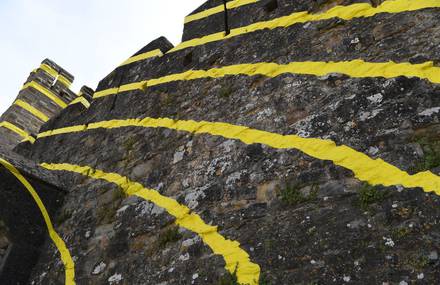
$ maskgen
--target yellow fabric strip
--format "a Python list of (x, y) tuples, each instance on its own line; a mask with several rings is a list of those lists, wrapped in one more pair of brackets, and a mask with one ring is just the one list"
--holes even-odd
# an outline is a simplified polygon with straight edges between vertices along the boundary
[(34, 200), (39, 208), (47, 227), (49, 235), (52, 240), (60, 253), (62, 262), (63, 262), (65, 270), (65, 285), (74, 285), (75, 283), (74, 279), (75, 277), (74, 263), (69, 251), (61, 237), (57, 234), (54, 228), (46, 208), (45, 208), (44, 204), (38, 194), (30, 183), (26, 179), (14, 166), (4, 159), (0, 158), (0, 163), (14, 175), (23, 185), (31, 195)]
[(83, 97), (78, 97), (72, 101), (71, 102), (69, 105), (77, 104), (79, 103), (83, 105), (86, 109), (90, 107), (90, 103)]
[(44, 70), (46, 72), (56, 79), (68, 88), (69, 88), (72, 83), (72, 82), (62, 75), (61, 75), (55, 70), (50, 66), (46, 64), (41, 64), (40, 67), (40, 69)]
[[(186, 48), (198, 46), (213, 42), (227, 39), (241, 35), (265, 29), (286, 28), (295, 24), (338, 18), (346, 20), (363, 17), (371, 17), (381, 13), (399, 13), (409, 11), (414, 11), (427, 8), (436, 8), (440, 7), (440, 1), (436, 0), (389, 0), (376, 7), (372, 7), (369, 3), (360, 3), (344, 6), (336, 6), (323, 13), (317, 14), (311, 14), (306, 11), (292, 13), (290, 15), (266, 21), (258, 22), (247, 26), (231, 29), (230, 33), (226, 37), (224, 32), (220, 32), (204, 36), (200, 38), (192, 39), (181, 43), (177, 46), (166, 53), (175, 52)], [(219, 11), (223, 8), (219, 6), (214, 8), (213, 12)]]
[(67, 106), (67, 104), (59, 98), (49, 90), (38, 83), (34, 81), (31, 81), (23, 86), (22, 89), (23, 90), (31, 87), (35, 89), (50, 99), (62, 108), (68, 107)]
[(28, 103), (22, 100), (18, 99), (13, 104), (18, 106), (24, 109), (30, 113), (44, 122), (47, 122), (49, 119), (49, 117), (42, 112), (37, 109)]
[(267, 63), (239, 64), (205, 70), (191, 70), (181, 73), (173, 74), (154, 79), (147, 80), (120, 86), (120, 88), (112, 88), (94, 93), (94, 98), (102, 97), (128, 91), (135, 90), (175, 81), (190, 80), (205, 78), (218, 78), (230, 75), (244, 75), (248, 76), (261, 75), (269, 77), (275, 77), (282, 74), (296, 74), (322, 76), (331, 73), (339, 73), (347, 75), (354, 78), (375, 77), (380, 77), (391, 78), (400, 76), (415, 77), (428, 80), (434, 83), (440, 83), (440, 67), (433, 66), (433, 62), (428, 62), (420, 64), (385, 62), (381, 63), (371, 62), (366, 62), (357, 58), (357, 60), (337, 62), (314, 62), (310, 61), (302, 62), (292, 62), (288, 64)]
[(63, 134), (80, 132), (88, 130), (86, 125), (78, 125), (76, 126), (66, 127), (52, 130), (46, 131), (38, 134), (37, 139), (42, 138), (50, 136), (60, 135)]
[(70, 80), (69, 82), (68, 79), (61, 75), (60, 74), (57, 78), (57, 82), (58, 81), (62, 84), (68, 88), (70, 88), (71, 84)]
[(35, 143), (35, 139), (33, 137), (29, 136), (25, 138), (20, 141), (20, 143), (29, 142), (32, 144)]
[(50, 164), (44, 163), (40, 165), (48, 170), (59, 171), (67, 171), (77, 173), (95, 179), (103, 180), (118, 185), (127, 196), (136, 196), (153, 203), (160, 207), (164, 208), (168, 213), (176, 218), (176, 224), (193, 232), (198, 234), (202, 239), (212, 250), (215, 254), (223, 256), (226, 264), (226, 269), (231, 273), (236, 272), (238, 283), (243, 284), (257, 285), (259, 280), (260, 268), (257, 264), (251, 262), (248, 253), (240, 248), (239, 242), (226, 239), (218, 233), (217, 227), (206, 224), (201, 217), (193, 212), (187, 207), (178, 203), (176, 200), (164, 196), (155, 190), (146, 188), (139, 183), (132, 181), (128, 178), (115, 173), (108, 173), (85, 166), (81, 166), (69, 164)]
[(380, 159), (373, 159), (364, 154), (344, 145), (338, 146), (333, 141), (313, 138), (304, 138), (294, 135), (283, 135), (231, 124), (219, 122), (215, 122), (184, 120), (175, 120), (167, 118), (147, 118), (141, 119), (114, 120), (91, 123), (87, 126), (84, 125), (58, 129), (38, 134), (38, 138), (102, 128), (107, 129), (126, 127), (164, 128), (193, 133), (198, 134), (208, 134), (225, 138), (239, 140), (246, 144), (263, 144), (276, 149), (297, 149), (310, 156), (320, 160), (327, 160), (331, 161), (336, 165), (343, 167), (352, 171), (357, 179), (367, 182), (372, 185), (396, 186), (401, 185), (408, 188), (419, 187), (428, 192), (435, 192), (435, 194), (440, 195), (440, 177), (428, 171), (422, 172), (412, 175)]
[[(193, 21), (202, 19), (218, 13), (220, 13), (224, 11), (224, 6), (223, 4), (212, 8), (187, 16), (184, 21), (185, 24)], [(236, 1), (231, 1), (227, 2), (227, 8), (231, 10), (242, 6), (255, 3), (259, 1), (260, 0), (234, 0)]]
[(394, 0), (392, 1), (386, 1), (377, 7), (373, 7), (369, 4), (365, 3), (359, 3), (346, 6), (336, 6), (323, 13), (317, 14), (311, 14), (307, 12), (296, 12), (286, 16), (267, 21), (258, 22), (247, 26), (231, 29), (230, 33), (226, 37), (224, 32), (220, 32), (183, 42), (168, 52), (169, 53), (184, 49), (189, 47), (193, 47), (203, 45), (207, 43), (218, 41), (253, 32), (265, 29), (285, 28), (294, 25), (294, 24), (338, 18), (346, 20), (363, 17), (371, 17), (380, 13), (398, 13), (418, 10), (426, 8), (433, 8), (440, 7), (440, 1), (436, 0)]
[(162, 51), (160, 49), (157, 49), (144, 53), (131, 57), (125, 61), (121, 64), (119, 65), (122, 66), (127, 65), (131, 63), (143, 60), (154, 57), (159, 57), (163, 55)]
[(35, 139), (22, 129), (11, 123), (6, 121), (2, 121), (4, 122), (0, 122), (0, 127), (3, 127), (17, 134), (23, 138), (33, 143), (35, 142)]
[(96, 92), (95, 92), (93, 96), (94, 99), (97, 98), (111, 95), (116, 94), (118, 93), (119, 89), (120, 88), (111, 88)]
[(58, 72), (55, 70), (50, 66), (46, 64), (41, 64), (39, 68), (41, 69), (50, 75), (54, 78), (56, 78), (58, 76)]

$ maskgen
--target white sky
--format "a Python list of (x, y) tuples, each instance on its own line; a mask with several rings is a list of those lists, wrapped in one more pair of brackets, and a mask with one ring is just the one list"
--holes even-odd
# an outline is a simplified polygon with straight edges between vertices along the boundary
[(204, 0), (21, 0), (0, 0), (0, 91), (0, 115), (4, 112), (12, 103), (30, 72), (37, 67), (44, 58), (50, 58), (76, 77), (72, 88), (76, 93), (83, 84), (95, 88), (98, 82), (123, 61), (145, 45), (159, 36), (165, 36), (175, 45), (179, 43), (183, 29), (183, 21), (185, 16), (206, 1)]

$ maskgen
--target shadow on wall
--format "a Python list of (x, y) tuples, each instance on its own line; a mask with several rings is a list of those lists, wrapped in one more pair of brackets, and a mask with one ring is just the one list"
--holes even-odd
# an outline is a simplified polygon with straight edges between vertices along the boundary
[[(27, 284), (31, 273), (34, 266), (37, 262), (40, 254), (40, 249), (48, 235), (46, 225), (38, 207), (32, 197), (22, 184), (11, 172), (0, 164), (0, 284), (5, 285)], [(50, 214), (53, 215), (58, 207), (61, 205), (63, 192), (58, 189), (54, 186), (25, 174), (27, 180), (38, 190), (38, 193)]]

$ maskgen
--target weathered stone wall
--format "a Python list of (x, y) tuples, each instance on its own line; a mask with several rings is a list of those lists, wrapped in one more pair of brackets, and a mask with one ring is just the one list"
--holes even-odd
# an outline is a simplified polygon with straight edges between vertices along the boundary
[[(27, 284), (32, 270), (37, 262), (42, 247), (48, 235), (48, 227), (43, 218), (41, 211), (35, 199), (22, 183), (6, 168), (0, 164), (0, 284), (8, 285)], [(36, 190), (49, 215), (55, 217), (55, 212), (59, 208), (63, 201), (64, 192), (61, 185), (56, 176), (39, 167), (34, 163), (8, 151), (0, 147), (0, 158), (4, 159), (18, 168), (20, 172), (25, 178)]]
[[(70, 103), (77, 96), (69, 89), (70, 88), (57, 79), (61, 76), (73, 83), (74, 77), (49, 59), (45, 59), (42, 64), (50, 67), (53, 73), (51, 74), (41, 68), (35, 69), (29, 76), (24, 85), (34, 82), (45, 88), (54, 96), (66, 104)], [(48, 120), (37, 116), (21, 106), (13, 104), (8, 110), (4, 112), (0, 118), (0, 122), (7, 122), (12, 124), (30, 135), (39, 133), (40, 127)], [(15, 102), (19, 100), (28, 104), (43, 114), (45, 117), (50, 118), (59, 113), (64, 108), (38, 90), (33, 87), (26, 87), (19, 92)], [(12, 148), (25, 138), (23, 136), (4, 127), (0, 127), (0, 145), (5, 147)]]
[[(84, 131), (38, 139), (25, 153), (37, 162), (74, 164), (117, 173), (188, 206), (206, 222), (217, 226), (220, 234), (239, 243), (261, 269), (261, 284), (435, 284), (439, 281), (440, 199), (434, 194), (398, 186), (371, 186), (361, 182), (348, 170), (325, 160), (319, 160), (294, 149), (276, 149), (260, 144), (247, 145), (240, 141), (204, 134), (195, 134), (164, 128), (125, 127)], [(440, 175), (439, 118), (440, 86), (418, 78), (352, 78), (337, 73), (321, 76), (285, 74), (274, 77), (234, 75), (213, 79), (182, 80), (96, 99), (75, 118), (73, 111), (67, 110), (43, 126), (42, 130), (93, 123), (104, 120), (153, 117), (228, 123), (275, 133), (332, 140), (412, 173), (428, 170)], [(174, 219), (162, 209), (140, 198), (123, 196), (117, 186), (77, 174), (58, 172), (70, 191), (56, 225), (75, 259), (76, 282), (83, 284), (233, 284), (233, 276), (225, 270), (224, 260), (203, 243), (198, 235), (173, 225)], [(207, 69), (243, 63), (270, 62), (281, 64), (298, 61), (339, 61), (361, 59), (371, 62), (389, 61), (417, 63), (433, 60), (438, 67), (440, 33), (438, 8), (393, 14), (383, 14), (349, 20), (334, 19), (298, 24), (283, 28), (267, 29), (167, 54), (119, 67), (101, 81), (96, 91), (194, 69)], [(337, 3), (347, 5), (359, 1), (279, 1), (275, 4), (264, 1), (231, 10), (231, 28), (285, 15), (293, 11), (323, 12)], [(49, 242), (31, 278), (35, 284), (61, 283), (64, 279), (64, 269)], [(222, 30), (220, 14), (185, 26), (184, 40)], [(163, 38), (151, 46), (145, 46), (142, 53), (162, 46), (164, 52), (171, 48)], [(210, 1), (196, 12), (222, 3)]]
[[(337, 5), (347, 5), (353, 3), (370, 3), (376, 1), (364, 0), (347, 0), (327, 1), (323, 0), (317, 1), (309, 1), (301, 0), (297, 1), (285, 0), (263, 0), (255, 3), (238, 7), (228, 11), (228, 22), (231, 29), (237, 28), (249, 25), (260, 21), (264, 21), (288, 15), (295, 12), (301, 12), (306, 11), (312, 13), (319, 13)], [(224, 32), (224, 13), (217, 13), (199, 20), (185, 23), (183, 32), (182, 41), (198, 38), (207, 35), (220, 32)], [(190, 14), (191, 15), (205, 11), (208, 9), (224, 4), (222, 0), (208, 1)]]

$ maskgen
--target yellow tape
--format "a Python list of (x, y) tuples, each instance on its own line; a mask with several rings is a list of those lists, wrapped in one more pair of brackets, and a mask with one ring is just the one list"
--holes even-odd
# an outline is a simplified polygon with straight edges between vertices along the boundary
[(262, 75), (269, 77), (275, 77), (279, 75), (288, 73), (295, 74), (322, 76), (331, 73), (342, 73), (354, 78), (375, 77), (380, 77), (391, 78), (400, 76), (415, 77), (426, 79), (434, 83), (440, 83), (440, 68), (433, 66), (433, 62), (428, 62), (420, 64), (402, 63), (396, 63), (391, 61), (382, 63), (368, 62), (358, 60), (335, 62), (314, 62), (310, 61), (302, 62), (292, 62), (288, 64), (266, 63), (240, 64), (205, 70), (191, 70), (181, 73), (173, 74), (154, 79), (147, 80), (123, 85), (118, 88), (111, 88), (94, 93), (94, 98), (102, 97), (115, 94), (122, 92), (135, 90), (175, 81), (200, 79), (203, 78), (217, 78), (229, 75), (245, 75), (249, 76)]
[(20, 143), (29, 142), (32, 144), (35, 143), (35, 139), (33, 137), (29, 136), (25, 138), (20, 141)]
[(68, 88), (70, 88), (71, 84), (71, 83), (68, 79), (61, 75), (60, 74), (57, 78), (57, 82), (58, 81), (62, 84)]
[(33, 187), (26, 179), (14, 166), (4, 159), (0, 158), (0, 163), (12, 173), (23, 185), (31, 195), (34, 200), (39, 208), (47, 227), (49, 235), (52, 240), (60, 253), (62, 262), (63, 262), (65, 270), (65, 285), (74, 285), (75, 283), (74, 279), (75, 277), (74, 263), (68, 249), (65, 244), (61, 237), (57, 234), (54, 228), (48, 213), (41, 199)]
[(69, 164), (50, 164), (44, 163), (40, 165), (49, 170), (74, 172), (92, 178), (102, 180), (115, 184), (120, 187), (125, 194), (131, 196), (137, 196), (153, 203), (160, 207), (164, 208), (168, 213), (176, 218), (176, 224), (198, 234), (202, 239), (212, 250), (216, 254), (223, 256), (226, 264), (226, 269), (231, 273), (236, 273), (239, 284), (244, 284), (257, 285), (259, 280), (260, 268), (257, 264), (251, 262), (249, 256), (240, 246), (239, 242), (226, 239), (217, 232), (217, 227), (206, 224), (199, 215), (192, 213), (188, 207), (180, 204), (175, 200), (164, 196), (155, 190), (146, 188), (142, 185), (136, 182), (130, 181), (128, 177), (125, 177), (115, 173), (108, 173), (85, 166), (81, 166)]
[(55, 78), (58, 76), (58, 72), (55, 70), (50, 66), (46, 64), (41, 64), (39, 68), (44, 71), (50, 75)]
[[(334, 18), (338, 18), (346, 20), (363, 17), (371, 17), (381, 13), (399, 13), (409, 11), (414, 11), (427, 8), (436, 8), (440, 7), (440, 2), (437, 0), (395, 0), (393, 1), (386, 1), (377, 7), (373, 7), (369, 4), (365, 3), (360, 3), (344, 6), (336, 6), (323, 13), (317, 14), (311, 14), (305, 11), (293, 13), (287, 16), (277, 18), (267, 21), (258, 22), (247, 26), (231, 29), (230, 33), (226, 37), (224, 32), (220, 32), (183, 42), (166, 53), (174, 52), (191, 47), (199, 46), (208, 43), (227, 39), (241, 35), (265, 29), (286, 28), (295, 24), (329, 19)], [(221, 8), (212, 8), (216, 11)]]
[[(185, 18), (184, 22), (185, 24), (193, 21), (202, 19), (218, 13), (220, 13), (224, 11), (224, 6), (223, 4), (191, 15), (190, 15), (186, 17)], [(236, 1), (231, 1), (227, 2), (227, 8), (231, 10), (242, 6), (255, 3), (259, 1), (260, 0), (234, 0)]]
[(183, 42), (168, 52), (170, 53), (190, 47), (199, 46), (208, 43), (231, 38), (237, 36), (265, 29), (285, 28), (293, 25), (299, 23), (324, 20), (334, 18), (338, 18), (346, 20), (363, 17), (371, 17), (380, 13), (398, 13), (418, 10), (426, 8), (431, 8), (440, 7), (440, 1), (436, 0), (395, 0), (393, 1), (386, 1), (377, 7), (373, 7), (369, 4), (365, 3), (359, 3), (346, 6), (336, 6), (326, 12), (319, 14), (310, 14), (307, 12), (296, 12), (286, 16), (267, 21), (259, 22), (239, 28), (231, 29), (230, 33), (226, 37), (224, 32), (216, 33), (199, 38), (190, 40)]
[(69, 88), (72, 83), (72, 82), (62, 75), (60, 74), (50, 66), (46, 64), (41, 64), (40, 67), (40, 69), (44, 70), (46, 72), (56, 79), (68, 88)]
[(159, 57), (163, 55), (162, 51), (159, 49), (155, 49), (155, 50), (144, 53), (131, 57), (125, 61), (121, 64), (119, 65), (122, 66), (127, 65), (131, 63), (143, 60), (154, 57)]
[(27, 133), (27, 132), (13, 124), (9, 122), (5, 121), (1, 122), (0, 123), (0, 127), (3, 127), (17, 134), (26, 140), (31, 141), (29, 142), (33, 143), (35, 142), (35, 138), (34, 138)]
[(126, 127), (164, 128), (193, 133), (198, 134), (208, 134), (225, 138), (239, 140), (246, 144), (263, 144), (276, 149), (297, 149), (308, 155), (317, 159), (331, 161), (336, 165), (343, 167), (352, 171), (357, 179), (367, 182), (372, 185), (396, 186), (401, 185), (408, 188), (419, 187), (428, 192), (435, 192), (435, 194), (440, 195), (440, 177), (428, 171), (422, 172), (412, 175), (380, 159), (373, 159), (364, 154), (344, 145), (338, 146), (333, 141), (313, 138), (304, 138), (294, 135), (284, 135), (253, 129), (247, 127), (218, 122), (175, 120), (167, 118), (147, 118), (141, 119), (133, 119), (104, 121), (88, 124), (88, 126), (83, 125), (57, 129), (38, 134), (38, 138), (102, 128), (107, 129)]
[(78, 125), (76, 126), (66, 127), (52, 130), (46, 131), (38, 134), (37, 139), (42, 138), (50, 136), (61, 135), (59, 134), (73, 133), (85, 131), (87, 130), (87, 126), (85, 125)]
[[(365, 3), (359, 3), (346, 6), (336, 6), (323, 13), (317, 14), (311, 14), (305, 11), (293, 13), (287, 16), (277, 18), (267, 21), (258, 22), (247, 26), (231, 29), (230, 33), (226, 37), (223, 31), (183, 42), (166, 53), (171, 53), (191, 47), (200, 46), (209, 43), (222, 40), (257, 31), (267, 29), (286, 28), (295, 24), (309, 22), (324, 20), (334, 18), (338, 18), (346, 20), (363, 17), (371, 17), (381, 13), (399, 13), (409, 11), (414, 11), (427, 8), (436, 8), (440, 7), (440, 2), (437, 0), (396, 0), (392, 1), (386, 1), (377, 7), (373, 7), (369, 4)], [(198, 19), (200, 13), (200, 18), (222, 11), (223, 6), (221, 5), (187, 17), (191, 21)], [(150, 57), (149, 52), (130, 58), (121, 65), (127, 64), (143, 60)], [(233, 8), (252, 3), (257, 2), (257, 0), (245, 0), (243, 1), (232, 1), (227, 3)]]
[(24, 109), (44, 122), (47, 122), (49, 119), (49, 117), (42, 112), (37, 109), (31, 105), (26, 102), (22, 100), (18, 99), (13, 104), (18, 106)]
[(31, 81), (23, 86), (22, 89), (23, 90), (31, 87), (35, 89), (50, 99), (62, 108), (68, 107), (67, 106), (67, 104), (59, 98), (49, 90), (38, 83), (34, 81)]
[(83, 97), (77, 97), (77, 98), (72, 101), (71, 101), (69, 105), (79, 104), (77, 103), (79, 103), (83, 105), (86, 109), (90, 107), (90, 103)]

